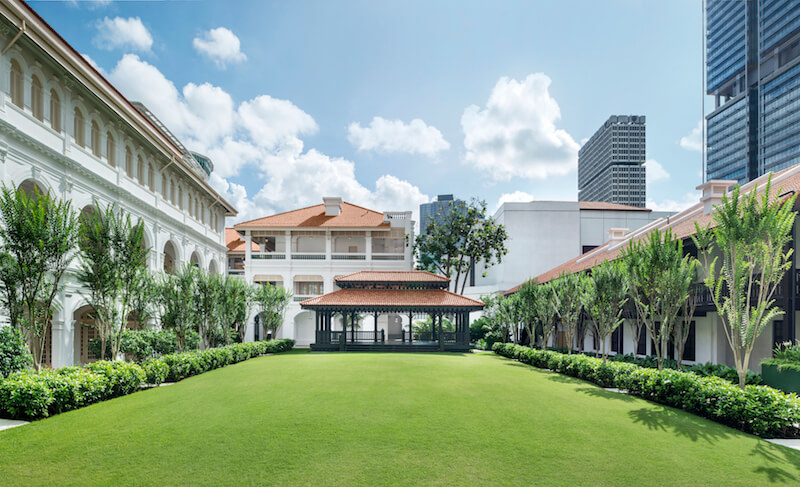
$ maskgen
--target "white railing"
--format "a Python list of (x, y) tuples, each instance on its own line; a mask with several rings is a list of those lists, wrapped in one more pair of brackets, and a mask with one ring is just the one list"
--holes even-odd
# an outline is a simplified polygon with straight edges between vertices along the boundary
[(366, 254), (350, 253), (335, 253), (331, 255), (331, 260), (366, 260)]
[(405, 259), (405, 255), (402, 253), (372, 253), (372, 260), (379, 261), (400, 261)]
[(294, 253), (290, 255), (292, 260), (326, 260), (326, 253)]
[(260, 252), (258, 253), (252, 253), (251, 255), (252, 259), (269, 260), (286, 260), (286, 255), (282, 253), (270, 253)]

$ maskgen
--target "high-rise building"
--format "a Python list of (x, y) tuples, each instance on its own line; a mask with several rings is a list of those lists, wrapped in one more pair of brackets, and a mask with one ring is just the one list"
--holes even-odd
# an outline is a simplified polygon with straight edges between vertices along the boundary
[(743, 183), (768, 172), (785, 168), (800, 162), (800, 0), (708, 0), (706, 14), (706, 57), (707, 94), (715, 97), (715, 109), (706, 116), (707, 132), (706, 178), (735, 180)]
[(607, 120), (580, 149), (578, 165), (578, 201), (596, 201), (621, 204), (644, 208), (646, 199), (645, 176), (645, 116), (621, 116), (613, 115)]
[(453, 194), (442, 194), (437, 196), (436, 200), (429, 203), (420, 204), (420, 234), (425, 234), (428, 226), (432, 221), (437, 221), (450, 209), (451, 205), (456, 205), (464, 202), (459, 199), (454, 199)]

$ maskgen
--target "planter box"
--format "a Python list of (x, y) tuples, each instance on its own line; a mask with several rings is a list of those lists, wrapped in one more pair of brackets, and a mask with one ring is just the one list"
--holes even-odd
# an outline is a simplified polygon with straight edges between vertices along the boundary
[(764, 384), (788, 393), (794, 392), (800, 394), (800, 371), (786, 369), (779, 371), (777, 365), (770, 365), (764, 364), (762, 367), (762, 377)]

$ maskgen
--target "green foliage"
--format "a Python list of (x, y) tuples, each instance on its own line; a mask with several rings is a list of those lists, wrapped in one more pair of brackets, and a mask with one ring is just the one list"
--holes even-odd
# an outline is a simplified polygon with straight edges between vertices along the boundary
[(0, 381), (4, 377), (12, 373), (23, 370), (32, 365), (33, 359), (29, 351), (24, 335), (18, 330), (9, 326), (0, 327)]
[(680, 319), (678, 348), (681, 356), (688, 333), (688, 325), (690, 317), (679, 318), (679, 313), (684, 309), (684, 305), (693, 293), (696, 279), (698, 263), (696, 259), (689, 255), (684, 255), (682, 239), (677, 239), (669, 228), (662, 233), (657, 227), (649, 233), (646, 240), (634, 240), (623, 250), (623, 260), (627, 270), (629, 290), (636, 308), (638, 321), (642, 322), (657, 345), (656, 350), (659, 369), (663, 368), (663, 364), (670, 341), (676, 328), (676, 324)]
[(221, 337), (228, 345), (231, 341), (231, 334), (229, 330), (235, 331), (239, 338), (238, 341), (242, 342), (244, 338), (247, 323), (253, 303), (253, 294), (250, 286), (242, 280), (227, 275), (222, 282), (222, 290), (219, 296), (219, 302), (216, 308), (217, 312), (217, 321), (222, 331)]
[(264, 330), (272, 331), (272, 336), (276, 336), (278, 328), (283, 324), (285, 312), (292, 296), (290, 292), (281, 286), (273, 286), (268, 283), (263, 284), (257, 284), (254, 286), (252, 298), (259, 312), (260, 322)]
[(491, 329), (491, 325), (490, 320), (483, 316), (478, 318), (471, 322), (469, 326), (470, 338), (470, 342), (474, 343), (484, 338)]
[(0, 196), (0, 290), (2, 294), (2, 303), (9, 315), (11, 325), (25, 332), (36, 368), (40, 368), (48, 334), (46, 333), (52, 314), (53, 301), (61, 288), (61, 278), (72, 260), (77, 236), (77, 219), (69, 201), (62, 202), (52, 198), (50, 194), (42, 194), (36, 191), (29, 197), (23, 190), (16, 190), (3, 186)]
[(787, 394), (765, 386), (755, 386), (749, 385), (742, 389), (719, 377), (704, 377), (688, 372), (643, 368), (630, 363), (605, 361), (583, 355), (566, 355), (551, 351), (532, 349), (511, 344), (497, 344), (493, 348), (495, 353), (541, 368), (545, 368), (595, 383), (603, 387), (614, 387), (625, 390), (630, 394), (673, 407), (680, 408), (721, 423), (763, 437), (800, 437), (800, 399), (794, 394)]
[(554, 306), (558, 315), (563, 330), (564, 330), (567, 346), (567, 353), (572, 353), (572, 348), (573, 340), (578, 328), (583, 308), (583, 298), (588, 279), (586, 276), (573, 273), (571, 274), (563, 274), (552, 282)]
[(773, 358), (762, 361), (760, 365), (776, 365), (779, 371), (788, 370), (800, 372), (800, 341), (797, 341), (794, 345), (789, 342), (783, 343), (778, 345), (773, 352)]
[(696, 224), (696, 235), (692, 238), (702, 257), (706, 273), (705, 284), (710, 290), (721, 320), (740, 378), (740, 387), (744, 390), (746, 373), (756, 340), (768, 323), (784, 313), (775, 303), (774, 294), (784, 275), (791, 266), (793, 249), (789, 245), (796, 215), (794, 208), (796, 194), (785, 199), (777, 195), (781, 191), (772, 191), (770, 177), (760, 197), (756, 188), (743, 195), (739, 186), (735, 185), (729, 198), (726, 194), (713, 213), (714, 227), (701, 228)]
[(186, 337), (189, 331), (198, 327), (196, 295), (196, 282), (199, 271), (191, 265), (186, 265), (171, 275), (167, 274), (162, 275), (156, 284), (156, 295), (162, 328), (173, 330), (176, 336), (179, 351), (186, 350)]
[(603, 361), (607, 359), (606, 339), (623, 321), (622, 315), (623, 307), (628, 298), (628, 282), (626, 269), (619, 260), (611, 261), (607, 260), (592, 269), (590, 278), (586, 280), (583, 296), (584, 307), (592, 319), (595, 333), (601, 345)]
[[(125, 330), (122, 335), (120, 351), (135, 361), (140, 362), (148, 358), (178, 352), (178, 347), (176, 335), (174, 330), (165, 330), (148, 329), (144, 330)], [(192, 329), (186, 331), (185, 339), (185, 349), (192, 350), (199, 348), (200, 342), (200, 335)], [(89, 349), (96, 358), (100, 356), (101, 339), (91, 339), (89, 343)], [(106, 343), (107, 353), (110, 353), (110, 345)]]
[[(123, 333), (126, 329), (140, 291), (148, 289), (148, 271), (146, 265), (148, 250), (144, 244), (144, 223), (140, 220), (134, 224), (129, 216), (112, 204), (105, 208), (82, 213), (80, 219), (80, 270), (78, 277), (88, 291), (87, 300), (93, 311), (94, 325), (98, 332), (101, 342), (109, 341), (111, 353), (109, 358), (116, 359), (119, 351)], [(101, 345), (99, 359), (106, 359), (105, 346)]]
[(431, 220), (426, 230), (415, 238), (414, 247), (418, 268), (452, 278), (452, 291), (463, 293), (472, 267), (480, 264), (485, 270), (502, 260), (507, 253), (505, 242), (508, 237), (504, 226), (496, 223), (494, 219), (486, 215), (486, 201), (472, 200), (469, 204), (462, 201), (451, 203), (446, 212)]
[(202, 349), (210, 348), (217, 339), (218, 331), (218, 324), (217, 319), (219, 315), (218, 307), (220, 303), (223, 290), (223, 282), (221, 277), (204, 271), (197, 271), (194, 289), (195, 294), (194, 299), (197, 326), (202, 340)]
[(82, 407), (100, 401), (132, 393), (138, 390), (145, 384), (156, 385), (168, 380), (173, 381), (262, 355), (287, 351), (293, 348), (294, 340), (272, 340), (239, 344), (200, 351), (170, 354), (158, 359), (149, 359), (141, 365), (119, 361), (100, 361), (81, 367), (66, 367), (58, 370), (28, 371), (16, 372), (0, 382), (0, 416), (23, 419), (36, 419)]

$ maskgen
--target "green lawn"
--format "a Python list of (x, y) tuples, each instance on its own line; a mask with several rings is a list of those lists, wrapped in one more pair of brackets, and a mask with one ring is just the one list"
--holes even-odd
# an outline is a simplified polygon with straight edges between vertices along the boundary
[(800, 483), (800, 452), (774, 445), (680, 411), (604, 390), (587, 383), (526, 366), (489, 354), (331, 354), (293, 353), (259, 358), (191, 378), (175, 385), (141, 392), (0, 433), (0, 485), (318, 485), (488, 484), (517, 485), (759, 485), (773, 482)]

